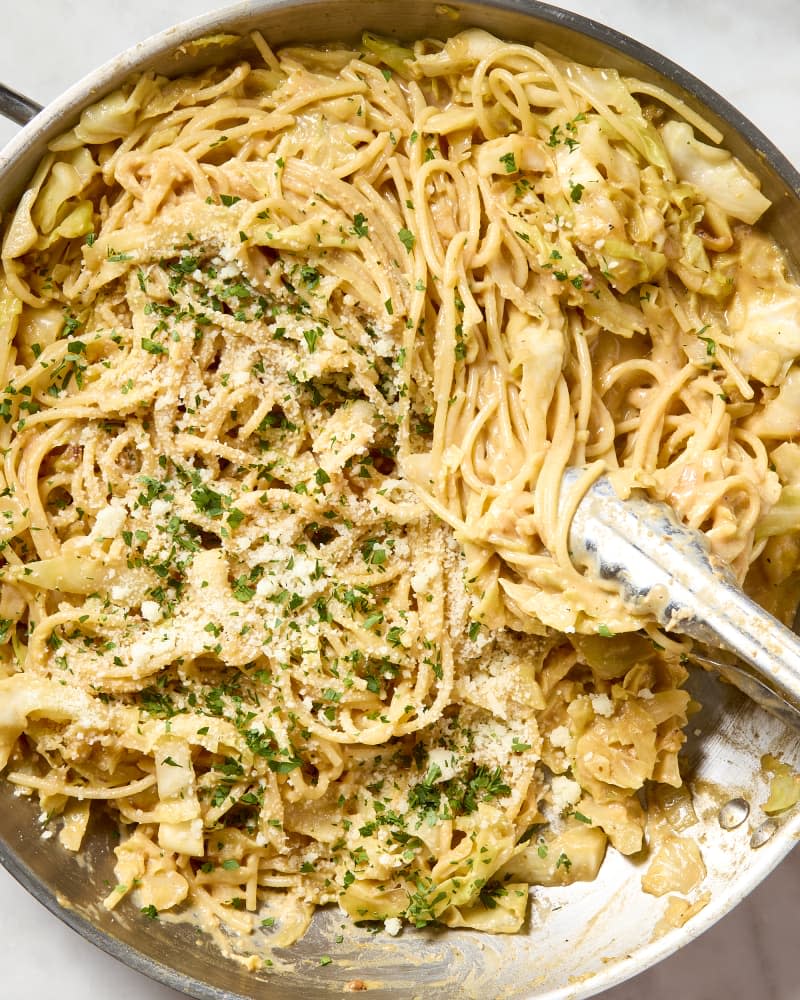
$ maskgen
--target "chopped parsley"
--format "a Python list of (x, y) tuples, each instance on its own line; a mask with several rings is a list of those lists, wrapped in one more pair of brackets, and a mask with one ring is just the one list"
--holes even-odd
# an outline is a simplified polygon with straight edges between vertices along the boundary
[(404, 227), (398, 231), (398, 236), (408, 252), (411, 253), (414, 247), (416, 241), (416, 237), (411, 231)]
[(570, 180), (570, 198), (573, 203), (580, 203), (584, 189), (584, 185), (580, 183), (574, 183)]
[(149, 338), (143, 337), (141, 340), (141, 347), (148, 353), (155, 355), (164, 355), (168, 353), (167, 348), (155, 341)]
[(704, 332), (709, 328), (709, 324), (705, 324), (697, 333), (698, 339), (705, 344), (707, 357), (713, 357), (716, 355), (717, 347), (716, 341), (712, 338), (703, 336)]
[(504, 780), (500, 766), (491, 769), (484, 765), (471, 764), (462, 774), (445, 781), (440, 781), (442, 772), (438, 765), (431, 765), (424, 779), (411, 788), (408, 799), (410, 807), (419, 811), (423, 817), (433, 821), (439, 818), (447, 819), (474, 812), (480, 803), (509, 795), (511, 790)]
[(518, 169), (516, 162), (514, 152), (510, 152), (503, 155), (498, 160), (504, 165), (506, 173), (516, 173)]
[(320, 274), (317, 268), (309, 265), (305, 265), (300, 268), (301, 277), (305, 285), (310, 289), (314, 289), (319, 285), (320, 279)]

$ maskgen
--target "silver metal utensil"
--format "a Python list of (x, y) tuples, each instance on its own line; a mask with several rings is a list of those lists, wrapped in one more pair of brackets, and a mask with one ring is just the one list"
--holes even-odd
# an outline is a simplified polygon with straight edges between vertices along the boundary
[(0, 114), (18, 124), (25, 125), (42, 110), (42, 106), (34, 101), (1, 83), (0, 84)]
[[(570, 553), (575, 564), (601, 579), (617, 583), (625, 606), (633, 613), (650, 615), (667, 631), (687, 635), (701, 645), (691, 655), (703, 665), (710, 666), (771, 713), (800, 730), (800, 638), (754, 602), (738, 586), (729, 570), (711, 554), (704, 534), (681, 524), (669, 506), (635, 496), (622, 501), (605, 475), (594, 482), (578, 504), (570, 526)], [(587, 473), (585, 469), (569, 469), (563, 479), (561, 502), (566, 504), (571, 488)]]

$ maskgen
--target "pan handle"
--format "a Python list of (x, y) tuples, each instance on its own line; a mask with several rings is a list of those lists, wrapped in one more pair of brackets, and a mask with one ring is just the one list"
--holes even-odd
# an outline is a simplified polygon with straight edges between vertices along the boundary
[(42, 110), (42, 106), (29, 98), (11, 89), (0, 83), (0, 115), (5, 117), (20, 125), (25, 125)]

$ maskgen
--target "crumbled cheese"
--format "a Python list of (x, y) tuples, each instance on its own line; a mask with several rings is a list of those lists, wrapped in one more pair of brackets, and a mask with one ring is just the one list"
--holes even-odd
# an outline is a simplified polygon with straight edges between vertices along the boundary
[(127, 516), (127, 511), (121, 505), (113, 504), (101, 509), (98, 513), (90, 536), (92, 540), (103, 538), (113, 538), (117, 536)]
[(158, 621), (161, 617), (161, 607), (158, 602), (151, 600), (146, 600), (141, 603), (141, 615), (147, 620), (153, 622)]
[(396, 936), (400, 933), (402, 926), (401, 920), (397, 917), (390, 917), (385, 919), (384, 926), (385, 931), (392, 936)]
[(549, 733), (550, 742), (553, 747), (557, 747), (566, 748), (570, 738), (569, 728), (565, 725), (560, 726), (556, 727)]
[(614, 714), (614, 706), (612, 701), (607, 694), (594, 694), (589, 696), (595, 715), (609, 717)]
[(165, 516), (170, 511), (171, 507), (170, 503), (162, 499), (158, 498), (153, 500), (150, 508), (154, 518), (159, 519)]
[(133, 671), (138, 671), (146, 664), (150, 663), (154, 657), (163, 656), (176, 648), (179, 641), (183, 637), (176, 633), (169, 635), (161, 635), (152, 639), (144, 638), (133, 642), (129, 648), (128, 652), (130, 660), (130, 666)]
[(643, 688), (638, 693), (639, 697), (644, 700), (651, 700), (654, 698), (654, 694), (651, 689), (647, 688)]
[(256, 592), (259, 597), (268, 597), (278, 592), (281, 588), (281, 583), (275, 576), (264, 576), (256, 585)]
[(560, 812), (570, 806), (574, 805), (580, 800), (582, 793), (580, 785), (575, 781), (563, 775), (557, 775), (552, 778), (551, 785), (551, 798), (552, 804), (556, 810)]

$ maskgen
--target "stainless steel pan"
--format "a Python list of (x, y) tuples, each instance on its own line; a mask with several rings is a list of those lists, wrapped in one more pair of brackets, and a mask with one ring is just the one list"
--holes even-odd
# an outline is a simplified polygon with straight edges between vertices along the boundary
[[(701, 823), (691, 831), (701, 840), (708, 870), (709, 903), (683, 927), (655, 934), (666, 902), (640, 893), (641, 863), (610, 854), (596, 882), (536, 893), (529, 926), (523, 935), (494, 938), (466, 931), (414, 931), (393, 939), (352, 928), (337, 945), (343, 920), (335, 909), (318, 914), (309, 934), (273, 969), (251, 975), (185, 927), (142, 921), (136, 912), (109, 914), (99, 905), (104, 878), (112, 879), (113, 829), (101, 828), (93, 835), (86, 857), (78, 861), (38, 835), (37, 807), (0, 785), (0, 862), (44, 904), (85, 937), (138, 970), (193, 997), (235, 1000), (252, 996), (310, 1000), (338, 994), (354, 979), (365, 981), (373, 998), (424, 996), (430, 1000), (458, 997), (577, 999), (594, 994), (638, 972), (687, 942), (732, 908), (787, 854), (800, 832), (800, 814), (763, 829), (766, 782), (759, 768), (760, 755), (769, 751), (800, 767), (800, 748), (792, 734), (737, 693), (699, 671), (692, 678), (692, 690), (706, 708), (694, 718), (684, 764), (696, 794)], [(800, 177), (774, 146), (721, 98), (668, 60), (611, 30), (578, 16), (527, 0), (498, 0), (440, 5), (424, 0), (257, 0), (183, 24), (138, 45), (84, 79), (29, 123), (0, 155), (0, 210), (13, 205), (51, 138), (72, 125), (85, 106), (138, 70), (154, 68), (174, 75), (234, 55), (230, 49), (193, 51), (190, 40), (224, 30), (244, 34), (257, 26), (274, 43), (356, 37), (363, 28), (408, 38), (428, 34), (444, 37), (472, 24), (506, 37), (551, 46), (590, 63), (613, 66), (666, 86), (703, 113), (725, 133), (725, 142), (763, 181), (765, 192), (777, 204), (766, 220), (774, 235), (800, 262)], [(749, 819), (735, 830), (723, 831), (716, 818), (721, 804), (737, 795), (752, 803)], [(754, 832), (758, 842), (771, 833), (760, 848), (750, 847)], [(331, 955), (332, 964), (320, 967), (319, 956)]]

